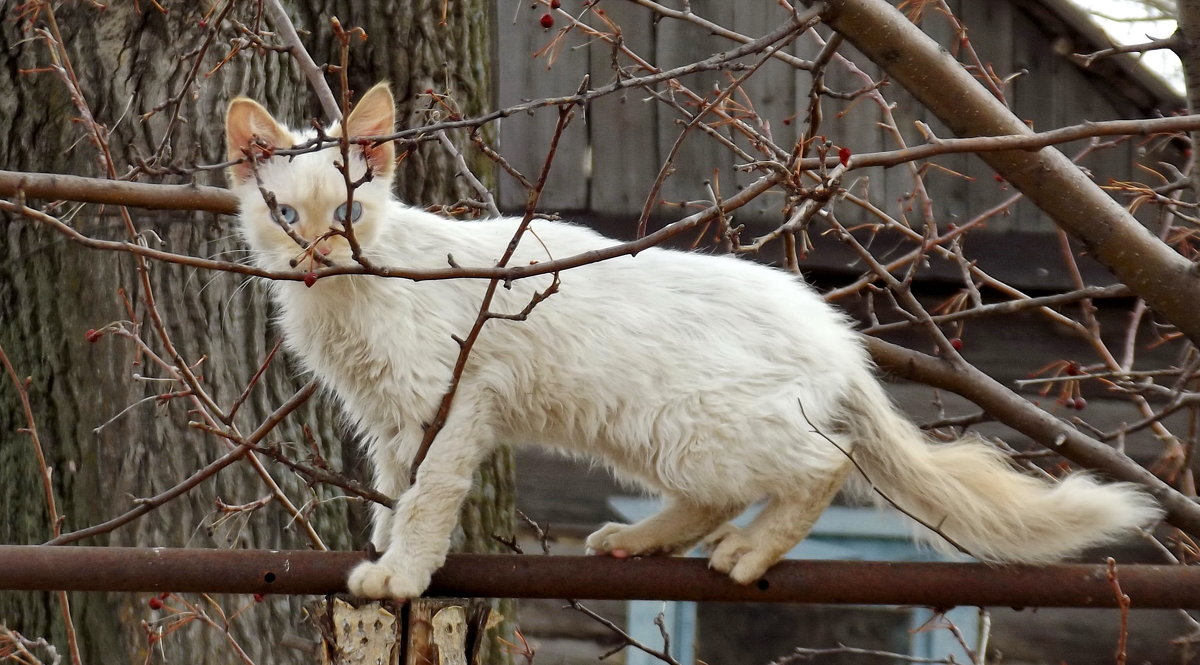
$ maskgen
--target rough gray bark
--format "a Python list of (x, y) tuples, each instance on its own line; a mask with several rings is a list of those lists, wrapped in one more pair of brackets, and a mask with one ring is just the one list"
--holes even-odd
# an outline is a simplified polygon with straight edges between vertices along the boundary
[[(164, 490), (225, 450), (222, 443), (188, 428), (187, 400), (143, 404), (94, 432), (129, 404), (163, 390), (161, 385), (132, 379), (132, 373), (159, 374), (137, 357), (128, 341), (106, 337), (93, 344), (83, 338), (86, 330), (129, 318), (117, 292), (123, 287), (144, 317), (132, 258), (82, 250), (26, 221), (0, 216), (0, 342), (20, 374), (32, 376), (30, 393), (68, 531), (102, 521), (131, 507), (130, 498)], [(119, 169), (156, 152), (171, 109), (142, 122), (139, 116), (179, 92), (193, 60), (184, 56), (204, 42), (204, 4), (182, 3), (161, 14), (146, 3), (117, 3), (100, 12), (84, 3), (67, 3), (56, 10), (65, 41), (95, 118), (112, 130), (110, 144)], [(411, 92), (450, 78), (456, 96), (480, 108), (488, 101), (486, 70), (487, 28), (482, 2), (452, 3), (447, 25), (439, 27), (440, 2), (335, 3), (344, 26), (363, 25), (372, 41), (353, 45), (351, 81), (361, 91), (378, 77), (409, 85), (408, 109), (420, 103)], [(206, 358), (199, 371), (218, 399), (226, 403), (235, 398), (276, 341), (260, 290), (240, 278), (151, 264), (159, 306), (177, 346), (190, 361)], [(6, 11), (0, 32), (10, 48), (0, 55), (0, 156), (5, 169), (103, 176), (62, 81), (52, 73), (21, 74), (49, 62), (45, 45)], [(308, 542), (278, 505), (272, 503), (245, 520), (214, 526), (214, 499), (243, 504), (269, 493), (246, 465), (235, 465), (182, 499), (89, 544), (301, 548)], [(234, 93), (253, 96), (295, 123), (320, 114), (288, 56), (245, 52), (186, 94), (170, 144), (172, 157), (185, 165), (223, 160), (223, 107)], [(28, 439), (16, 430), (26, 424), (7, 380), (0, 391), (0, 543), (38, 543), (49, 539), (50, 529)], [(144, 598), (126, 594), (74, 594), (72, 602), (85, 662), (143, 662), (148, 644), (139, 622), (156, 618)], [(136, 226), (160, 237), (169, 248), (192, 254), (238, 256), (230, 218), (209, 214), (134, 212)], [(307, 662), (309, 655), (278, 647), (285, 634), (300, 630), (299, 600), (271, 599), (236, 620), (233, 633), (257, 662)], [(510, 532), (509, 458), (501, 454), (484, 470), (484, 489), (466, 507), (464, 548), (487, 549), (491, 532)], [(271, 440), (299, 440), (299, 423), (311, 424), (327, 461), (363, 476), (352, 441), (337, 429), (338, 418), (326, 399), (314, 399)], [(43, 635), (64, 645), (56, 600), (51, 594), (0, 594), (0, 621), (28, 635)], [(404, 195), (419, 203), (452, 202), (461, 194), (446, 161), (426, 155), (401, 165)], [(233, 658), (219, 632), (192, 624), (163, 641), (167, 661), (226, 663)], [(359, 510), (339, 501), (319, 504), (310, 516), (329, 547), (362, 546), (366, 529)], [(239, 414), (241, 425), (251, 427), (305, 381), (278, 361)], [(312, 31), (317, 62), (337, 60), (327, 38), (331, 3), (299, 2), (293, 7), (301, 27)], [(87, 205), (70, 217), (75, 225), (96, 237), (125, 238), (114, 210)], [(297, 504), (338, 494), (327, 487), (310, 490), (280, 466), (268, 466)], [(205, 72), (224, 55), (230, 33), (225, 31), (205, 59)], [(221, 172), (199, 172), (195, 177), (201, 184), (223, 184)], [(231, 14), (248, 25), (253, 22), (254, 3)], [(224, 599), (235, 607), (248, 599)]]

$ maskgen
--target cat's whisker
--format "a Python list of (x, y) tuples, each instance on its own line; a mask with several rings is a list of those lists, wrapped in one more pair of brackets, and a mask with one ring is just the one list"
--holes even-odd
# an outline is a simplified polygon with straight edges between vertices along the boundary
[(229, 257), (234, 257), (237, 255), (249, 256), (253, 254), (253, 250), (246, 248), (232, 248), (230, 249), (223, 250), (207, 255), (206, 259), (215, 260), (220, 260)]
[(232, 326), (232, 320), (229, 318), (233, 310), (232, 303), (246, 290), (251, 288), (255, 281), (251, 279), (244, 279), (236, 286), (225, 301), (223, 309), (223, 323), (227, 326)]

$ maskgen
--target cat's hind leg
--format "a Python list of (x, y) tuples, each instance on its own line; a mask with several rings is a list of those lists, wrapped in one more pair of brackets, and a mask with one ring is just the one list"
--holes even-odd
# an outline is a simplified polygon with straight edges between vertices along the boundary
[(620, 557), (661, 554), (672, 554), (686, 551), (719, 526), (738, 514), (746, 506), (740, 505), (709, 505), (678, 497), (672, 497), (661, 511), (632, 525), (609, 523), (588, 537), (586, 544), (589, 554), (604, 554)]
[(705, 540), (711, 549), (710, 567), (729, 576), (739, 584), (748, 584), (762, 577), (765, 572), (806, 536), (842, 486), (851, 468), (851, 463), (847, 462), (828, 474), (803, 484), (793, 492), (776, 494), (746, 528), (727, 525)]

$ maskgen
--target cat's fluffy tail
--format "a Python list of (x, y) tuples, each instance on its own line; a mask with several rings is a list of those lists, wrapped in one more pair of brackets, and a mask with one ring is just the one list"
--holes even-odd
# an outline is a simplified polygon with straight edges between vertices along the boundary
[[(1149, 496), (1130, 483), (1102, 483), (1085, 473), (1074, 473), (1053, 484), (1013, 470), (999, 451), (972, 436), (946, 445), (930, 441), (915, 425), (899, 414), (878, 382), (868, 375), (855, 384), (846, 400), (846, 418), (842, 426), (855, 446), (852, 456), (869, 483), (888, 498), (883, 499), (858, 481), (856, 490), (870, 492), (876, 500), (888, 501), (941, 532), (975, 557), (985, 561), (1043, 563), (1070, 556), (1088, 547), (1128, 536), (1133, 528), (1147, 525), (1162, 517), (1162, 511)], [(923, 528), (921, 537), (940, 549), (954, 547), (935, 534)]]

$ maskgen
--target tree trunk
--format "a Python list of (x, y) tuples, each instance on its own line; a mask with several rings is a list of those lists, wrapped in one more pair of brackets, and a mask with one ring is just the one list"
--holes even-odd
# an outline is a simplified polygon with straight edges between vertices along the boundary
[[(131, 319), (120, 294), (124, 289), (140, 321), (147, 315), (132, 258), (82, 249), (22, 219), (0, 216), (0, 343), (22, 376), (31, 376), (30, 395), (67, 531), (95, 524), (131, 508), (131, 499), (165, 490), (227, 450), (222, 442), (189, 429), (188, 399), (141, 403), (114, 419), (131, 403), (180, 388), (134, 377), (162, 375), (126, 340), (109, 336), (89, 344), (84, 331)], [(113, 3), (103, 12), (85, 3), (66, 3), (56, 11), (64, 42), (93, 115), (111, 131), (109, 143), (118, 174), (157, 152), (175, 106), (169, 105), (144, 121), (141, 116), (178, 94), (183, 99), (162, 164), (209, 164), (223, 161), (223, 106), (234, 93), (255, 97), (295, 125), (321, 115), (298, 69), (286, 54), (243, 52), (207, 78), (237, 34), (226, 20), (192, 83), (188, 83), (195, 50), (206, 41), (209, 3), (175, 3), (164, 13), (145, 3)], [(489, 37), (485, 2), (450, 3), (446, 25), (438, 26), (441, 2), (337, 3), (343, 26), (362, 25), (371, 40), (352, 43), (350, 81), (359, 92), (379, 78), (398, 84), (402, 117), (424, 104), (413, 93), (450, 84), (456, 98), (476, 111), (488, 103), (487, 72), (481, 68)], [(237, 276), (204, 273), (174, 265), (150, 264), (150, 277), (167, 329), (185, 359), (198, 365), (205, 384), (224, 405), (235, 399), (277, 341), (260, 289)], [(8, 170), (105, 175), (62, 78), (53, 72), (20, 73), (50, 64), (48, 45), (7, 10), (0, 32), (11, 48), (0, 55), (0, 153)], [(180, 499), (89, 544), (224, 547), (304, 548), (312, 544), (277, 501), (249, 515), (223, 515), (213, 502), (247, 503), (270, 493), (248, 464), (236, 464)], [(151, 646), (141, 625), (170, 615), (147, 607), (147, 598), (124, 594), (75, 594), (70, 598), (85, 662), (144, 662), (147, 648), (164, 649), (166, 661), (227, 663), (233, 660), (224, 634), (195, 622)], [(0, 542), (16, 544), (46, 542), (51, 530), (28, 437), (17, 431), (27, 424), (6, 378), (0, 398)], [(193, 255), (240, 257), (228, 216), (133, 211), (134, 224), (148, 242)], [(254, 606), (232, 623), (232, 634), (256, 662), (311, 662), (311, 655), (278, 646), (285, 634), (300, 630), (299, 599), (280, 598)], [(361, 506), (329, 499), (340, 492), (321, 486), (312, 489), (281, 467), (266, 465), (297, 506), (313, 500), (309, 518), (330, 548), (362, 547), (367, 531)], [(463, 548), (488, 549), (492, 534), (511, 532), (510, 460), (504, 453), (485, 466), (480, 491), (465, 508)], [(367, 472), (328, 400), (313, 398), (270, 439), (301, 441), (300, 424), (310, 424), (325, 460), (355, 476)], [(424, 148), (400, 166), (405, 197), (417, 203), (453, 202), (463, 195), (448, 160)], [(0, 594), (0, 621), (25, 634), (46, 636), (64, 650), (63, 626), (54, 594)], [(305, 382), (283, 361), (276, 361), (239, 413), (239, 424), (248, 431)], [(291, 8), (317, 62), (336, 62), (325, 2), (296, 2)], [(63, 207), (55, 213), (92, 236), (124, 239), (126, 232), (115, 209)], [(238, 3), (228, 17), (254, 26), (257, 3)], [(223, 184), (220, 171), (198, 171), (191, 176), (201, 184)], [(218, 598), (227, 611), (249, 602), (249, 598)]]

